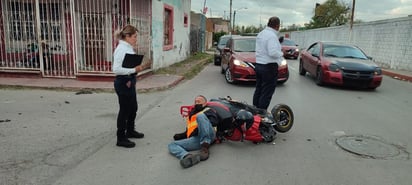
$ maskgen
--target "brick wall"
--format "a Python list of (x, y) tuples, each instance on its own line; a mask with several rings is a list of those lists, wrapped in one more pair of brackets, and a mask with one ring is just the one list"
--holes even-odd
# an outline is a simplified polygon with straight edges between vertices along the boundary
[(307, 48), (312, 43), (319, 40), (326, 41), (338, 41), (350, 43), (357, 45), (365, 51), (367, 55), (373, 57), (375, 61), (383, 67), (387, 68), (412, 71), (412, 16), (407, 17), (370, 22), (353, 25), (352, 31), (350, 30), (349, 25), (302, 31), (297, 31), (289, 33), (291, 39), (295, 41), (299, 46), (301, 48)]

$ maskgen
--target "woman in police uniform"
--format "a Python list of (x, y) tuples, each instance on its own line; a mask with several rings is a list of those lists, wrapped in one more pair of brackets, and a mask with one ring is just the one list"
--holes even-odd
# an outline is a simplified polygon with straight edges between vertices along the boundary
[(113, 56), (113, 65), (112, 69), (116, 76), (114, 82), (114, 86), (116, 93), (118, 97), (119, 106), (119, 110), (117, 120), (117, 145), (122, 147), (131, 148), (135, 146), (135, 143), (129, 140), (128, 138), (143, 138), (145, 134), (135, 131), (135, 120), (138, 107), (136, 93), (136, 78), (137, 72), (143, 70), (145, 66), (139, 65), (133, 68), (128, 68), (122, 67), (126, 54), (132, 55), (136, 55), (135, 48), (137, 48), (137, 35), (138, 31), (135, 27), (130, 25), (126, 25), (122, 30), (117, 32), (115, 36), (119, 41), (118, 45), (115, 50)]

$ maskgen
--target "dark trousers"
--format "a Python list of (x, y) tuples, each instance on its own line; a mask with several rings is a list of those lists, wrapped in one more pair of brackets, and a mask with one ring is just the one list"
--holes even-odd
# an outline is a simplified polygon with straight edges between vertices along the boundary
[(273, 95), (275, 91), (277, 83), (278, 71), (278, 67), (277, 63), (272, 63), (268, 64), (257, 64), (255, 65), (256, 77), (256, 86), (255, 91), (253, 97), (253, 105), (259, 108), (267, 110), (268, 107), (271, 101)]
[[(118, 97), (119, 106), (119, 110), (117, 120), (117, 135), (118, 139), (126, 138), (125, 131), (133, 131), (135, 128), (135, 120), (138, 108), (138, 105), (136, 95), (136, 78), (135, 74), (130, 76), (117, 76), (114, 82), (114, 86), (116, 93)], [(130, 87), (126, 87), (128, 82), (130, 82)]]

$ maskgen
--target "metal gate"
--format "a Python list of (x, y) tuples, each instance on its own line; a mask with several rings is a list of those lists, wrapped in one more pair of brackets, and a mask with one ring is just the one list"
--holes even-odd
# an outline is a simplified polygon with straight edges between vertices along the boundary
[(112, 53), (118, 42), (114, 38), (114, 32), (123, 28), (126, 24), (130, 24), (138, 28), (139, 32), (138, 38), (138, 53), (146, 56), (144, 62), (150, 62), (151, 57), (150, 48), (151, 17), (150, 12), (151, 5), (150, 0), (130, 1), (132, 0), (96, 0), (92, 1), (78, 1), (75, 5), (75, 14), (77, 22), (75, 22), (76, 26), (79, 30), (75, 30), (77, 44), (77, 61), (79, 73), (93, 73), (104, 74), (111, 73), (111, 69)]
[(111, 69), (112, 53), (117, 43), (113, 36), (114, 32), (127, 24), (131, 24), (138, 28), (138, 53), (145, 55), (145, 62), (151, 62), (151, 0), (92, 0), (88, 1), (80, 0), (0, 0), (0, 8), (3, 12), (0, 16), (0, 70), (32, 72), (39, 73), (46, 77), (74, 78), (81, 73), (88, 73), (98, 75), (112, 74)]

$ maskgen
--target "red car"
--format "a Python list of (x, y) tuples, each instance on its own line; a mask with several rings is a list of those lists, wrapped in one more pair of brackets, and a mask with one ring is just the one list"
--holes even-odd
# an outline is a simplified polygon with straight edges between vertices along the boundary
[(355, 46), (347, 44), (327, 42), (317, 42), (312, 44), (309, 48), (301, 52), (299, 60), (299, 71), (300, 75), (305, 75), (307, 72), (314, 76), (316, 84), (320, 85), (327, 84), (331, 84), (341, 86), (351, 86), (374, 89), (380, 86), (382, 81), (382, 71), (380, 67), (373, 62), (371, 57), (369, 57), (359, 48)]
[[(234, 83), (240, 81), (248, 82), (252, 82), (256, 81), (255, 66), (256, 61), (255, 54), (256, 40), (256, 36), (241, 36), (237, 37), (232, 37), (227, 43), (227, 44), (223, 50), (221, 65), (221, 73), (225, 75), (225, 78), (228, 83)], [(283, 60), (282, 64), (278, 68), (278, 84), (282, 84), (288, 80), (289, 76), (287, 61)]]
[(282, 49), (283, 53), (285, 58), (289, 59), (297, 59), (299, 55), (299, 50), (297, 46), (298, 46), (295, 42), (289, 39), (285, 38), (284, 37), (282, 43), (281, 41)]

